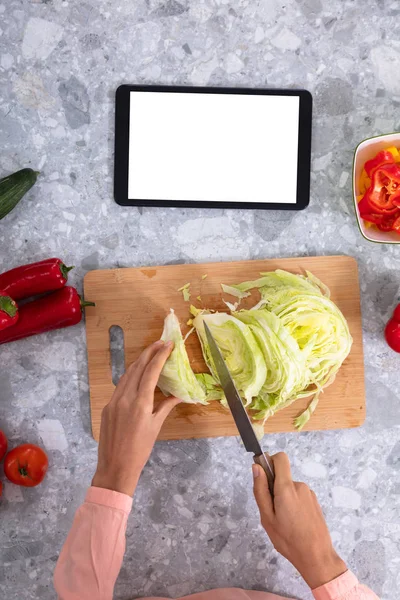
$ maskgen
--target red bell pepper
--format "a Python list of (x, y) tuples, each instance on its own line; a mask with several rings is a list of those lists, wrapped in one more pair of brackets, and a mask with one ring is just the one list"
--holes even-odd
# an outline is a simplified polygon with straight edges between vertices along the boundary
[(17, 305), (15, 301), (6, 293), (4, 291), (0, 291), (0, 331), (5, 329), (16, 324), (19, 318), (19, 314)]
[(11, 328), (3, 332), (0, 332), (0, 344), (6, 343), (41, 333), (74, 325), (80, 322), (82, 317), (82, 309), (86, 306), (94, 306), (94, 303), (82, 301), (76, 289), (68, 286), (40, 298), (27, 303), (20, 307), (20, 317), (18, 323)]
[(395, 160), (391, 152), (386, 150), (382, 150), (372, 159), (365, 163), (364, 168), (369, 178), (371, 178), (373, 174), (380, 166), (388, 164), (395, 163)]
[(74, 267), (67, 267), (58, 257), (45, 260), (15, 268), (0, 275), (0, 288), (10, 294), (11, 297), (18, 300), (38, 295), (57, 290), (65, 286), (68, 279), (68, 272)]
[(388, 344), (393, 350), (400, 353), (400, 304), (396, 308), (392, 317), (387, 324), (385, 330), (385, 337)]

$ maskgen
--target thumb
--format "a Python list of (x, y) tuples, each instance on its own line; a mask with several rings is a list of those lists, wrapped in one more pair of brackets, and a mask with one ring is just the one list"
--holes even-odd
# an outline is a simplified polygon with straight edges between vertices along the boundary
[(254, 483), (253, 488), (255, 499), (259, 509), (262, 521), (266, 520), (270, 522), (273, 518), (274, 514), (274, 507), (272, 498), (269, 490), (267, 477), (262, 467), (256, 463), (252, 465)]
[(173, 396), (171, 396), (160, 402), (155, 412), (157, 417), (162, 424), (174, 407), (178, 405), (181, 401), (180, 399)]

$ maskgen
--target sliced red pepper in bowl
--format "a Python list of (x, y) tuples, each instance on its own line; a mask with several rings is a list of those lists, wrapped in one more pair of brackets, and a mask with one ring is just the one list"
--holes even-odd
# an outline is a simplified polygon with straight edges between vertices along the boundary
[(376, 225), (381, 224), (385, 218), (383, 215), (370, 214), (366, 213), (361, 213), (360, 211), (360, 215), (362, 219)]
[(392, 229), (398, 233), (400, 233), (400, 210), (399, 212), (399, 216), (397, 216), (397, 217), (393, 224)]
[(373, 173), (371, 185), (358, 205), (361, 217), (365, 220), (376, 224), (381, 231), (389, 231), (393, 229), (393, 224), (400, 213), (399, 205), (400, 203), (400, 168), (395, 164), (391, 164), (379, 168)]
[(359, 184), (362, 195), (357, 197), (358, 205), (358, 209), (360, 216), (366, 223), (373, 224), (381, 231), (387, 232), (394, 231), (400, 235), (400, 154), (394, 146), (381, 151), (372, 159), (366, 162), (361, 174)]
[(373, 173), (371, 185), (364, 197), (371, 207), (384, 211), (390, 211), (399, 208), (393, 203), (400, 200), (400, 167), (395, 164), (391, 164), (379, 168)]
[[(399, 207), (392, 205), (394, 206), (384, 208), (374, 205), (366, 195), (358, 205), (361, 217), (374, 223), (379, 222), (385, 219), (396, 215), (400, 211)], [(371, 217), (375, 217), (375, 219), (367, 219), (367, 215), (370, 215)]]
[(395, 163), (395, 159), (393, 155), (390, 151), (386, 150), (382, 150), (372, 159), (366, 162), (364, 168), (368, 176), (371, 177), (376, 170), (383, 165)]
[(391, 218), (387, 219), (376, 225), (380, 231), (386, 232), (389, 232), (393, 230), (393, 226), (396, 219), (394, 218)]

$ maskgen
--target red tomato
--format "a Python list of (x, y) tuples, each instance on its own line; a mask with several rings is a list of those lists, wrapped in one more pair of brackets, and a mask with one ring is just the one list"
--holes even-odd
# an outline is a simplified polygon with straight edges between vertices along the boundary
[(4, 468), (5, 475), (12, 483), (27, 487), (32, 487), (36, 486), (42, 482), (47, 471), (48, 465), (48, 459), (46, 453), (38, 446), (31, 444), (24, 444), (15, 448), (8, 453), (5, 459)]
[(4, 433), (0, 430), (0, 461), (2, 460), (7, 451), (8, 443), (7, 444), (7, 439)]

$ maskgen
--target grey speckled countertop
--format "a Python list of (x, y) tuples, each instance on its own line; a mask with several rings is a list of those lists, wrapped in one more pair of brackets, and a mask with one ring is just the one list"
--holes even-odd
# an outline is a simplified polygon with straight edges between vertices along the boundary
[[(385, 600), (394, 600), (400, 587), (400, 405), (399, 358), (386, 347), (381, 333), (399, 294), (399, 248), (368, 243), (359, 234), (352, 209), (351, 172), (353, 149), (364, 137), (400, 129), (400, 6), (396, 0), (87, 0), (0, 0), (0, 174), (29, 165), (43, 172), (38, 185), (0, 226), (0, 270), (56, 254), (77, 267), (70, 279), (80, 287), (84, 273), (95, 268), (270, 257), (345, 253), (358, 258), (361, 279), (367, 388), (367, 422), (357, 430), (270, 436), (266, 442), (272, 452), (284, 448), (292, 458), (295, 478), (304, 479), (318, 492), (337, 548), (352, 569)], [(246, 86), (307, 87), (315, 96), (311, 206), (303, 213), (279, 213), (232, 210), (123, 209), (112, 202), (114, 90), (121, 82)], [(259, 526), (251, 489), (250, 467), (234, 438), (158, 444), (140, 483), (128, 529), (127, 552), (114, 597), (127, 600), (135, 596), (164, 594), (173, 597), (217, 586), (235, 586), (270, 590), (305, 600), (312, 596), (293, 568), (274, 551)], [(44, 485), (30, 491), (6, 484), (0, 508), (0, 595), (8, 600), (53, 599), (52, 574), (59, 550), (94, 470), (97, 446), (90, 437), (85, 333), (83, 325), (1, 348), (0, 387), (1, 424), (13, 444), (29, 440), (46, 446), (52, 464)]]

